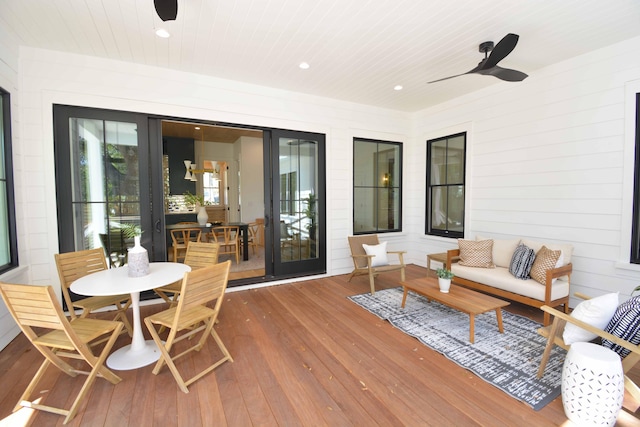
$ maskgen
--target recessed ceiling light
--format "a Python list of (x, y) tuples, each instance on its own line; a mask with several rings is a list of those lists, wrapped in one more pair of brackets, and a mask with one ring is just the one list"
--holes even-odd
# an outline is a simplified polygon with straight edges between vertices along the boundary
[(299, 64), (299, 68), (304, 69), (308, 69), (310, 66), (307, 62), (303, 62)]
[(196, 125), (195, 130), (200, 130), (200, 128), (201, 127), (197, 126)]
[(395, 87), (394, 85), (394, 90), (399, 91), (403, 89), (403, 86), (401, 85), (396, 85)]
[(170, 37), (170, 33), (166, 30), (162, 28), (158, 28), (155, 32), (157, 36), (162, 38), (166, 38)]

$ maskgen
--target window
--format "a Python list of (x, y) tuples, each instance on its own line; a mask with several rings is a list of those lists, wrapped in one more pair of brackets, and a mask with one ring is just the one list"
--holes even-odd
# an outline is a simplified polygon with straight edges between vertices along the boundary
[(402, 179), (400, 171), (402, 170), (402, 143), (354, 138), (354, 195), (353, 230), (354, 234), (362, 234), (401, 231), (401, 197)]
[(426, 234), (456, 238), (464, 237), (465, 168), (466, 148), (466, 133), (460, 133), (454, 135), (427, 141), (427, 196)]
[(9, 93), (0, 88), (0, 274), (18, 266), (17, 251), (17, 243), (15, 219), (12, 158), (10, 125), (11, 121), (10, 110), (10, 97)]
[(636, 120), (635, 127), (636, 131), (635, 140), (635, 160), (634, 183), (633, 212), (632, 237), (631, 253), (630, 262), (636, 264), (640, 264), (640, 180), (640, 92), (636, 96)]

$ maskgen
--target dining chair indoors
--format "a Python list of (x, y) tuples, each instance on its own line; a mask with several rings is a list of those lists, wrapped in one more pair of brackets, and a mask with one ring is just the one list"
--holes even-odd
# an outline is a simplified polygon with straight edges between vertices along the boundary
[[(231, 261), (230, 260), (186, 273), (183, 279), (178, 303), (173, 307), (145, 318), (144, 321), (153, 339), (160, 351), (160, 357), (152, 372), (156, 376), (166, 363), (180, 389), (185, 393), (189, 393), (188, 386), (216, 368), (226, 361), (234, 361), (215, 330), (214, 325), (219, 314), (227, 285)], [(209, 336), (214, 339), (223, 356), (219, 359), (188, 379), (184, 379), (174, 361), (195, 350), (199, 352), (205, 345)], [(174, 344), (189, 338), (188, 349), (179, 348), (179, 352), (174, 352)], [(165, 328), (170, 329), (166, 339), (162, 339), (159, 334)], [(207, 305), (215, 301), (213, 308)]]
[[(187, 248), (184, 263), (189, 266), (194, 270), (210, 266), (218, 263), (218, 257), (219, 243), (191, 242)], [(178, 281), (169, 285), (153, 289), (164, 301), (168, 303), (170, 307), (175, 305), (182, 286), (182, 281)]]
[(76, 301), (72, 301), (69, 288), (74, 281), (95, 272), (108, 269), (103, 251), (101, 248), (92, 249), (58, 254), (54, 255), (62, 290), (62, 294), (72, 319), (77, 317), (74, 309), (81, 309), (80, 318), (85, 318), (94, 311), (111, 306), (115, 307), (116, 314), (113, 320), (118, 320), (122, 321), (128, 334), (132, 337), (132, 328), (126, 314), (127, 310), (131, 303), (130, 294), (124, 294), (109, 296), (93, 296), (81, 299)]
[(184, 229), (178, 229), (170, 230), (170, 234), (172, 241), (172, 245), (171, 247), (173, 255), (173, 262), (178, 262), (184, 255), (190, 242), (199, 242), (201, 237), (202, 232), (200, 228), (188, 228)]
[[(121, 379), (106, 367), (104, 363), (123, 327), (123, 322), (83, 318), (67, 319), (51, 286), (37, 286), (0, 283), (0, 293), (9, 311), (26, 337), (45, 358), (42, 364), (14, 407), (13, 413), (22, 407), (32, 408), (65, 416), (63, 424), (67, 424), (76, 415), (81, 403), (89, 391), (96, 377), (101, 377), (116, 385)], [(75, 377), (79, 374), (88, 375), (81, 387), (74, 386), (63, 390), (49, 390), (50, 384), (44, 384), (45, 390), (37, 389), (38, 384), (51, 364), (70, 376)], [(54, 399), (60, 396), (69, 394), (74, 390), (79, 390), (68, 409), (46, 405), (47, 395)], [(74, 361), (73, 366), (63, 359), (82, 359), (90, 366), (90, 371), (80, 370), (75, 367), (79, 364)], [(106, 343), (98, 355), (94, 354), (90, 345), (100, 338)], [(67, 402), (72, 399), (61, 399)], [(34, 400), (30, 400), (33, 394)]]
[(216, 242), (220, 244), (219, 255), (235, 255), (236, 260), (236, 264), (239, 264), (240, 252), (239, 227), (230, 225), (226, 226), (223, 225), (212, 228), (211, 235)]
[(255, 256), (256, 250), (260, 243), (259, 240), (260, 237), (259, 232), (259, 225), (256, 221), (251, 223), (249, 223), (247, 228), (249, 233), (248, 238), (248, 245), (252, 250), (252, 252)]

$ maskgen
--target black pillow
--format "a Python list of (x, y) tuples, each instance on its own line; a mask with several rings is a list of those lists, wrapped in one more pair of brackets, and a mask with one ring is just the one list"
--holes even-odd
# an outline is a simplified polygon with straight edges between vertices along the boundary
[[(635, 296), (619, 305), (610, 321), (606, 327), (605, 331), (623, 339), (636, 345), (640, 344), (640, 296)], [(631, 351), (608, 340), (602, 339), (602, 345), (616, 352), (623, 358), (629, 354)]]
[(535, 259), (535, 251), (523, 244), (519, 244), (513, 254), (509, 268), (509, 272), (517, 278), (524, 280), (529, 279), (529, 274)]

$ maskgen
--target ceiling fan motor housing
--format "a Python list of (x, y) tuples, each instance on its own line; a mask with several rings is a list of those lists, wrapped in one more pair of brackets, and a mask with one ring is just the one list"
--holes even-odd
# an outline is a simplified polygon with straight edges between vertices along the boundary
[(492, 50), (494, 46), (494, 42), (490, 41), (488, 41), (481, 43), (479, 46), (479, 52), (487, 54), (488, 52), (492, 51)]

